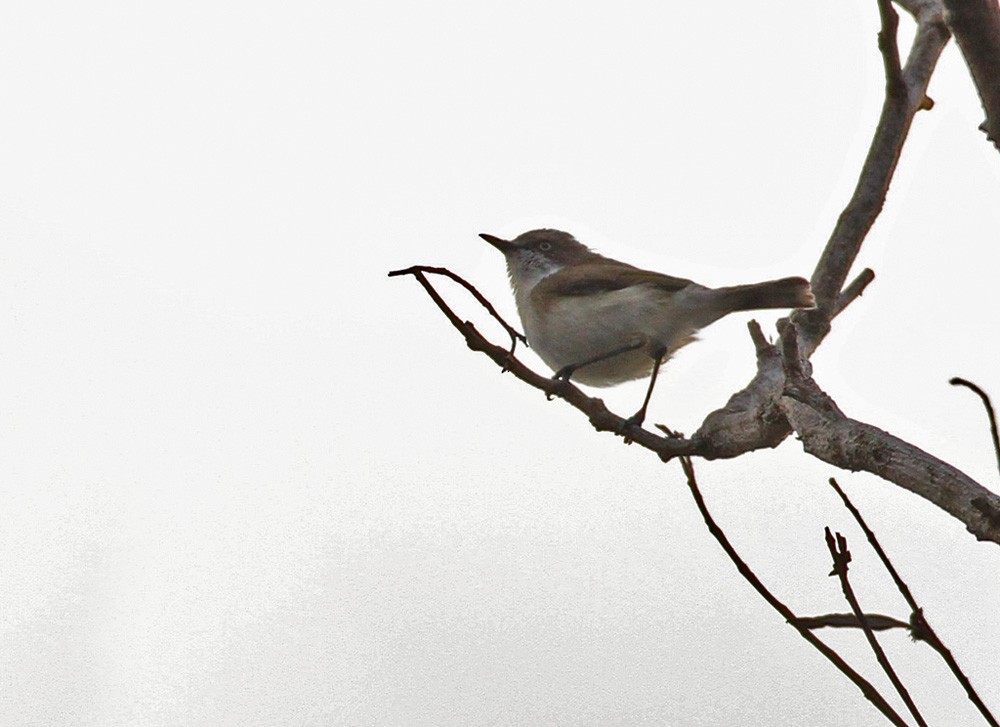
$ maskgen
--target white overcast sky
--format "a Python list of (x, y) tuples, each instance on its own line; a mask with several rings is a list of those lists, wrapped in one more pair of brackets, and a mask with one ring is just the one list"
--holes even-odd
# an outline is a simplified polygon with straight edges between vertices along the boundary
[[(0, 29), (0, 723), (7, 725), (676, 725), (882, 725), (863, 698), (750, 591), (701, 524), (677, 468), (601, 434), (562, 402), (549, 402), (468, 349), (412, 279), (387, 279), (387, 270), (419, 263), (447, 266), (472, 280), (514, 320), (502, 259), (476, 233), (511, 236), (536, 226), (561, 226), (604, 253), (715, 286), (809, 272), (852, 189), (878, 112), (882, 86), (876, 1), (751, 3), (405, 2), (36, 2), (8, 3)], [(982, 111), (956, 47), (947, 47), (930, 90), (937, 106), (917, 119), (885, 209), (860, 255), (879, 277), (842, 319), (814, 360), (816, 377), (848, 414), (890, 430), (998, 488), (985, 418), (974, 395), (947, 385), (949, 376), (968, 376), (1000, 398), (996, 286), (1000, 161), (976, 130)], [(804, 455), (793, 438), (776, 450), (698, 467), (706, 498), (721, 524), (774, 591), (803, 615), (845, 610), (821, 536), (825, 524), (848, 534), (862, 605), (904, 619), (908, 614), (825, 481), (835, 474), (864, 511), (940, 632), (996, 712), (1000, 712), (1000, 548), (981, 544), (935, 507), (874, 477), (837, 471)], [(650, 416), (689, 433), (754, 371), (745, 315), (717, 323), (665, 368)], [(976, 724), (966, 700), (929, 649), (893, 632), (882, 638), (932, 724)], [(886, 685), (857, 633), (823, 634), (876, 683)], [(641, 382), (601, 392), (616, 411), (633, 412), (644, 390)], [(495, 330), (459, 293), (449, 296), (487, 332)]]

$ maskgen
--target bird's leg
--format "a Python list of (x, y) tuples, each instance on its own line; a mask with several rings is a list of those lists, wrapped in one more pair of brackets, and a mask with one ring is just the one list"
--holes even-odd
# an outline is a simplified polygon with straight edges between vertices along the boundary
[(653, 353), (654, 363), (648, 388), (641, 408), (633, 415), (626, 420), (623, 429), (629, 426), (641, 426), (645, 418), (648, 405), (656, 382), (659, 369), (663, 362), (666, 356), (666, 348), (659, 348)]
[(562, 367), (553, 375), (552, 379), (569, 381), (574, 372), (578, 369), (591, 364), (606, 360), (625, 353), (636, 350), (646, 345), (646, 340), (640, 339), (631, 344), (618, 348), (583, 361)]

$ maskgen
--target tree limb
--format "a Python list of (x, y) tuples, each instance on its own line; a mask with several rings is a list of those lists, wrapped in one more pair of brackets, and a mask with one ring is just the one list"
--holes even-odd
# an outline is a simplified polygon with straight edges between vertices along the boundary
[[(937, 0), (909, 0), (909, 8), (917, 15), (918, 29), (905, 66), (900, 68), (895, 32), (894, 12), (879, 0), (883, 26), (880, 35), (880, 47), (886, 71), (886, 96), (879, 121), (853, 195), (840, 217), (812, 276), (812, 286), (819, 306), (815, 310), (794, 312), (791, 318), (801, 326), (809, 357), (830, 330), (831, 320), (859, 295), (874, 274), (863, 271), (857, 280), (845, 289), (844, 284), (865, 237), (882, 209), (889, 185), (914, 115), (925, 106), (925, 92), (937, 60), (949, 36), (943, 20), (943, 11)], [(710, 413), (692, 439), (697, 445), (698, 454), (709, 458), (734, 457), (755, 449), (777, 446), (792, 430), (778, 409), (782, 374), (777, 355), (762, 353), (758, 347), (758, 370), (753, 380), (719, 409)]]
[(817, 310), (796, 312), (792, 318), (803, 323), (803, 341), (811, 354), (829, 331), (829, 322), (840, 298), (842, 289), (863, 241), (882, 209), (902, 148), (915, 115), (925, 104), (926, 90), (938, 58), (950, 35), (940, 14), (923, 13), (918, 22), (917, 32), (905, 67), (899, 68), (899, 54), (896, 39), (896, 15), (886, 0), (879, 0), (883, 26), (878, 38), (886, 72), (886, 95), (877, 127), (852, 198), (841, 214), (814, 272), (811, 281), (817, 304)]
[(947, 10), (946, 20), (960, 48), (980, 97), (987, 118), (980, 128), (985, 131), (989, 140), (1000, 150), (1000, 8), (996, 0), (942, 0)]
[(794, 326), (785, 332), (783, 356), (785, 363), (786, 386), (780, 405), (802, 443), (805, 451), (826, 462), (850, 471), (868, 471), (923, 497), (962, 522), (977, 539), (1000, 544), (1000, 496), (988, 490), (955, 467), (876, 427), (847, 417), (831, 399), (804, 370), (802, 360), (798, 355)]
[(735, 393), (721, 409), (711, 412), (691, 438), (697, 454), (707, 459), (731, 458), (752, 450), (778, 446), (792, 431), (777, 403), (784, 386), (784, 377), (780, 354), (775, 346), (767, 342), (757, 322), (749, 321), (748, 327), (757, 350), (757, 373), (745, 388)]

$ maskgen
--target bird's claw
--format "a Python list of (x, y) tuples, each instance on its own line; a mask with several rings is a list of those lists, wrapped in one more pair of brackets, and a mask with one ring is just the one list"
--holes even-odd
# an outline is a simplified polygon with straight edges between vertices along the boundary
[(641, 426), (645, 418), (644, 412), (637, 412), (637, 413), (623, 420), (617, 431), (618, 435), (622, 436), (626, 444), (631, 444), (634, 440), (625, 433), (630, 429), (635, 428), (641, 429)]
[(553, 380), (560, 381), (564, 381), (568, 382), (575, 370), (575, 367), (567, 366), (556, 371), (552, 378)]

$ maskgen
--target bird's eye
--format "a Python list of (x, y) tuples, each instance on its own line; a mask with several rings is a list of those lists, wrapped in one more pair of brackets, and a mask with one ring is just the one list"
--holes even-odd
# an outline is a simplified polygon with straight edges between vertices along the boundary
[(547, 251), (551, 249), (551, 243), (546, 241), (543, 241), (539, 243), (538, 248), (542, 251)]

